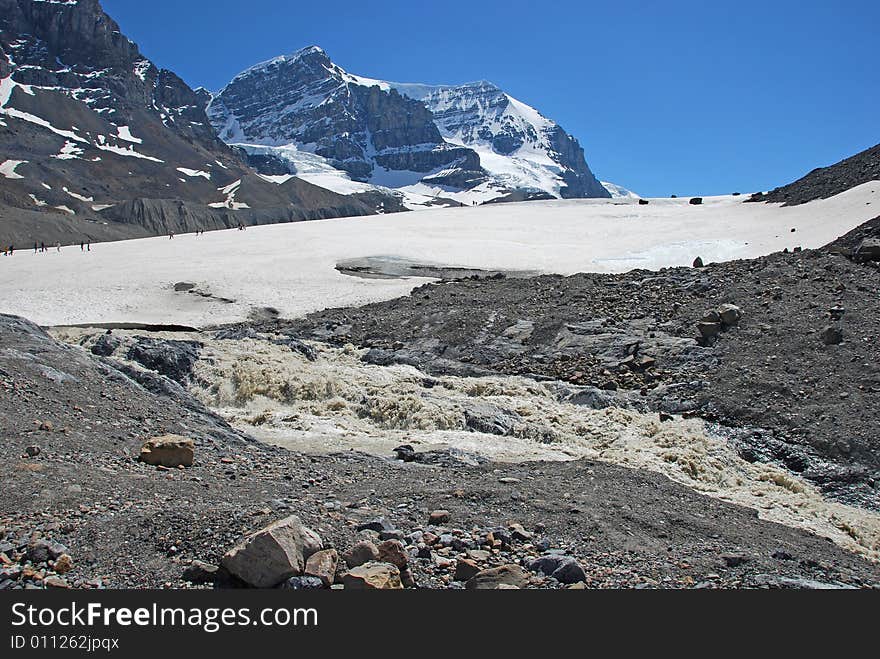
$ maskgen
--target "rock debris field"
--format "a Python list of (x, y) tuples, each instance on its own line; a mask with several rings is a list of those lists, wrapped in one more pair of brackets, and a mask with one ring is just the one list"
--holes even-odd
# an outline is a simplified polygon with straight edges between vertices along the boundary
[(499, 274), (426, 284), (403, 298), (354, 308), (322, 311), (295, 321), (272, 319), (186, 332), (57, 327), (48, 332), (12, 315), (0, 319), (0, 390), (4, 398), (2, 475), (6, 500), (0, 523), (0, 588), (73, 587), (499, 588), (688, 587), (872, 587), (880, 583), (877, 436), (872, 424), (880, 398), (876, 312), (880, 274), (874, 262), (853, 259), (847, 236), (827, 247), (694, 268), (512, 279)]

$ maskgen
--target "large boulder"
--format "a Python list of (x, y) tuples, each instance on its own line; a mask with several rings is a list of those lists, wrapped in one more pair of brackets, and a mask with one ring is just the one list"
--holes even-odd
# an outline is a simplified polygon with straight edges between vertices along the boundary
[(192, 466), (194, 458), (194, 443), (192, 439), (176, 435), (166, 435), (149, 439), (142, 446), (139, 457), (140, 461), (150, 465), (167, 467), (171, 468)]
[(529, 569), (534, 572), (540, 573), (554, 578), (561, 583), (566, 584), (571, 584), (584, 581), (586, 577), (584, 570), (575, 558), (569, 556), (554, 554), (548, 554), (534, 559), (529, 565)]
[(717, 312), (720, 317), (721, 321), (725, 327), (732, 327), (738, 324), (742, 316), (742, 312), (740, 308), (732, 304), (722, 304), (717, 308)]
[(854, 256), (857, 261), (880, 261), (880, 238), (867, 238), (862, 241), (855, 251)]
[(527, 584), (528, 580), (527, 576), (520, 566), (512, 564), (487, 569), (481, 571), (466, 582), (466, 589), (498, 589), (502, 586), (512, 586), (517, 588), (521, 588)]
[(464, 410), (465, 423), (467, 428), (476, 432), (505, 436), (511, 435), (517, 424), (522, 422), (522, 418), (516, 412), (510, 411), (488, 403), (474, 403)]
[(223, 556), (222, 565), (231, 573), (249, 585), (258, 588), (271, 588), (294, 576), (302, 575), (309, 557), (321, 550), (322, 546), (317, 533), (303, 526), (298, 516), (292, 515), (275, 522), (245, 537)]

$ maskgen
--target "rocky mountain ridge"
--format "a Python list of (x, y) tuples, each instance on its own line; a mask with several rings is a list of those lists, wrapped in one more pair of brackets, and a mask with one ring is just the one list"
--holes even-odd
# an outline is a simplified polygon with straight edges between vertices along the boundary
[[(95, 0), (58, 3), (33, 0), (0, 0), (0, 197), (1, 241), (22, 243), (113, 239), (200, 228), (206, 229), (283, 220), (374, 213), (371, 206), (294, 180), (285, 186), (257, 177), (239, 154), (219, 140), (204, 113), (204, 100), (171, 71), (157, 68), (120, 29)], [(146, 223), (121, 211), (140, 200), (142, 206), (165, 207), (186, 204), (199, 209), (189, 223), (172, 214), (152, 214)], [(302, 205), (295, 197), (309, 196), (311, 204)]]
[(329, 167), (343, 172), (353, 181), (391, 187), (396, 182), (429, 182), (436, 185), (461, 188), (471, 186), (484, 179), (477, 154), (471, 150), (445, 142), (425, 105), (393, 91), (356, 84), (317, 47), (310, 47), (288, 56), (279, 57), (251, 68), (238, 75), (210, 101), (207, 112), (220, 137), (231, 144), (239, 144), (252, 153), (256, 152), (252, 145), (281, 148), (273, 154), (290, 163), (289, 173), (299, 173), (297, 150), (320, 156)]
[(438, 86), (394, 83), (350, 74), (336, 64), (317, 45), (256, 65), (238, 75), (211, 99), (206, 111), (221, 138), (279, 166), (288, 172), (340, 192), (364, 191), (367, 184), (403, 197), (411, 208), (433, 205), (438, 198), (460, 203), (484, 202), (517, 193), (569, 198), (611, 196), (590, 171), (579, 143), (555, 123), (487, 81), (457, 86)]

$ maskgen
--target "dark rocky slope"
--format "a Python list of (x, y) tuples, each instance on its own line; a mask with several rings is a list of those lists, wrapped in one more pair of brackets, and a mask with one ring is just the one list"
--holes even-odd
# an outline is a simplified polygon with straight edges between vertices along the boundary
[(753, 195), (750, 201), (759, 201), (779, 203), (789, 206), (797, 205), (818, 199), (824, 199), (841, 193), (851, 188), (869, 181), (880, 180), (880, 144), (875, 146), (831, 166), (815, 169), (797, 181), (775, 189), (765, 194), (760, 193)]

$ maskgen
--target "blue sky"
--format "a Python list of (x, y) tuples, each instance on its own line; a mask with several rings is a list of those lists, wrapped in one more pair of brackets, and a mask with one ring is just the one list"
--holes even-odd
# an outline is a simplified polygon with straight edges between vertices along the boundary
[(877, 51), (880, 4), (877, 0), (838, 1), (784, 0), (618, 2), (488, 2), (448, 0), (437, 2), (280, 2), (276, 0), (205, 0), (134, 2), (130, 0), (102, 0), (103, 7), (157, 65), (174, 70), (191, 85), (216, 89), (251, 64), (310, 45), (320, 45), (341, 67), (360, 75), (403, 82), (458, 83), (487, 78), (556, 121), (584, 145), (588, 162), (597, 175), (648, 196), (714, 194), (772, 188), (880, 142), (880, 75)]

